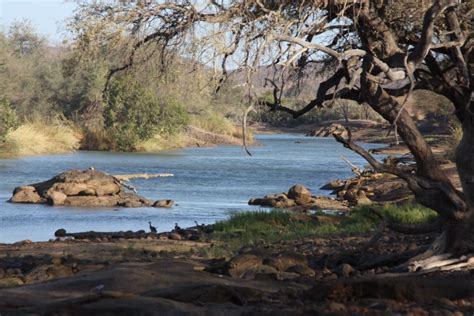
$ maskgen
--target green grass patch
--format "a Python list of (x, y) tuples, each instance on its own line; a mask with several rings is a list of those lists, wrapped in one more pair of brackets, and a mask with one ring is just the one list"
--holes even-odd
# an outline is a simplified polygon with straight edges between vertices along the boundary
[[(374, 206), (364, 206), (353, 209), (347, 216), (333, 216), (320, 213), (316, 214), (321, 220), (316, 220), (314, 216), (296, 214), (282, 210), (237, 212), (232, 214), (228, 220), (217, 222), (212, 237), (214, 244), (210, 249), (201, 249), (201, 254), (211, 257), (219, 257), (229, 255), (244, 246), (259, 246), (285, 240), (295, 240), (312, 237), (322, 237), (332, 235), (343, 235), (363, 233), (367, 233), (374, 229), (380, 220), (371, 210)], [(407, 204), (402, 206), (390, 205), (375, 207), (388, 220), (399, 223), (415, 224), (434, 220), (437, 216), (434, 211), (416, 204)]]
[[(437, 212), (418, 204), (413, 204), (393, 205), (387, 204), (387, 205), (375, 207), (388, 221), (407, 224), (416, 224), (434, 220), (437, 216)], [(360, 206), (362, 207), (355, 208), (351, 214), (354, 219), (364, 219), (370, 220), (373, 222), (379, 221), (371, 210), (372, 206)]]

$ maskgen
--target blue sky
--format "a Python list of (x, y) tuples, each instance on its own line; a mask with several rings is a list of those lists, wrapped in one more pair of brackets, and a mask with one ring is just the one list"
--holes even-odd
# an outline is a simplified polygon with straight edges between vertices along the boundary
[(16, 20), (20, 21), (25, 19), (30, 21), (34, 28), (42, 35), (47, 37), (49, 41), (56, 43), (60, 43), (65, 36), (64, 27), (64, 20), (68, 17), (72, 15), (76, 5), (73, 1), (61, 0), (0, 0), (0, 25), (4, 31), (8, 30), (10, 24)]

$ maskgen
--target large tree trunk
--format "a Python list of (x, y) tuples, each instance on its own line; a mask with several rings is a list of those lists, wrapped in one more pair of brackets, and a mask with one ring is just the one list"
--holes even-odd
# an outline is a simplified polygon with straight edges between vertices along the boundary
[(460, 253), (474, 252), (474, 132), (472, 116), (468, 116), (463, 123), (463, 136), (460, 143), (457, 148), (455, 160), (458, 172), (460, 177), (464, 195), (469, 207), (465, 220), (452, 227), (452, 234), (451, 234), (453, 241), (452, 245), (453, 251)]
[[(383, 88), (371, 79), (368, 75), (377, 76), (381, 70), (375, 67), (371, 57), (365, 57), (363, 65), (364, 71), (361, 78), (361, 93), (372, 108), (385, 118), (389, 122), (396, 125), (399, 134), (415, 158), (417, 165), (416, 175), (408, 175), (404, 177), (419, 203), (435, 210), (440, 216), (445, 231), (435, 243), (429, 254), (434, 255), (442, 253), (467, 253), (474, 252), (474, 128), (473, 116), (468, 116), (463, 122), (464, 136), (457, 150), (456, 161), (463, 188), (463, 193), (457, 191), (439, 166), (439, 164), (423, 136), (418, 130), (415, 123), (406, 110)], [(391, 67), (404, 67), (401, 51), (398, 47), (396, 38), (390, 29), (372, 8), (367, 7), (358, 18), (360, 30), (359, 34), (366, 49), (385, 62), (389, 63)], [(422, 61), (422, 55), (416, 57)], [(424, 46), (419, 46), (421, 51)], [(431, 42), (431, 36), (427, 39)]]
[(467, 199), (474, 202), (474, 131), (472, 119), (470, 117), (464, 121), (463, 126), (463, 136), (460, 143), (457, 148), (456, 153), (455, 159), (457, 168), (461, 181), (463, 191)]

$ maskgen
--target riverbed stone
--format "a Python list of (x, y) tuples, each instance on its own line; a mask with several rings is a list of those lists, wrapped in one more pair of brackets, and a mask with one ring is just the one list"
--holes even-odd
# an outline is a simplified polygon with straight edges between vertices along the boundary
[(297, 184), (290, 188), (288, 192), (288, 198), (294, 200), (298, 204), (305, 204), (309, 203), (310, 200), (312, 195), (310, 191), (304, 186), (300, 184)]
[(173, 200), (167, 199), (165, 200), (158, 200), (153, 203), (153, 207), (162, 208), (171, 208), (174, 204), (175, 202)]
[(350, 277), (350, 276), (356, 272), (356, 270), (350, 265), (346, 263), (344, 263), (340, 266), (339, 271), (340, 269), (340, 275), (346, 278)]
[(55, 230), (57, 231), (53, 234), (57, 237), (65, 237), (67, 232), (65, 231), (67, 230), (60, 228), (62, 229)]
[(67, 195), (60, 191), (53, 191), (49, 194), (48, 195), (48, 200), (50, 204), (56, 206), (60, 205), (64, 205), (65, 202), (67, 198)]
[(23, 186), (15, 188), (12, 198), (9, 201), (13, 203), (37, 203), (41, 202), (42, 198), (41, 197), (37, 192), (35, 187), (31, 186)]
[(182, 240), (182, 236), (180, 234), (176, 233), (171, 233), (168, 235), (168, 239), (173, 240)]

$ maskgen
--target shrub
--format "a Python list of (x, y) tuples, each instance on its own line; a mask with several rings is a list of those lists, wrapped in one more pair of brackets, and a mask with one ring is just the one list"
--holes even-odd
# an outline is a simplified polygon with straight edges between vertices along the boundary
[(125, 76), (113, 81), (108, 92), (107, 104), (104, 113), (104, 118), (105, 128), (110, 135), (114, 145), (114, 150), (129, 151), (134, 150), (139, 142), (148, 140), (156, 134), (165, 135), (170, 135), (178, 131), (187, 124), (188, 120), (187, 112), (176, 102), (170, 99), (160, 100), (151, 90), (144, 87), (130, 76)]
[(17, 127), (18, 127), (18, 120), (15, 111), (11, 108), (10, 103), (6, 98), (2, 97), (0, 99), (0, 143), (4, 143), (6, 139), (7, 134)]

